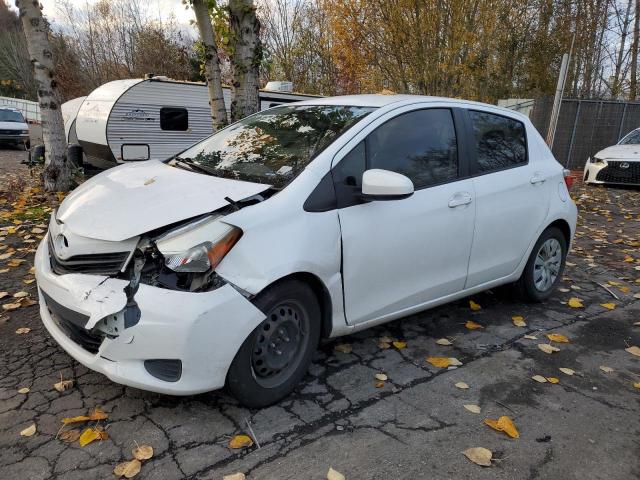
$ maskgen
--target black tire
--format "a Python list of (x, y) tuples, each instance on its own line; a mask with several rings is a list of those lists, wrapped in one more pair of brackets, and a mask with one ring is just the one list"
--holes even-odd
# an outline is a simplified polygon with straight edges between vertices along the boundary
[[(270, 287), (258, 295), (253, 302), (267, 317), (246, 339), (235, 356), (227, 375), (227, 388), (239, 402), (248, 407), (255, 408), (268, 406), (284, 398), (294, 390), (306, 373), (319, 341), (321, 326), (321, 315), (317, 297), (309, 286), (299, 280), (285, 280)], [(284, 362), (288, 358), (286, 364), (280, 368), (279, 362)]]
[[(541, 235), (533, 248), (524, 270), (520, 278), (514, 285), (516, 291), (520, 297), (527, 301), (534, 302), (540, 302), (545, 300), (551, 296), (557, 285), (561, 280), (565, 265), (567, 252), (567, 241), (562, 231), (555, 227), (548, 227)], [(536, 276), (536, 271), (535, 262), (543, 244), (551, 239), (555, 239), (559, 244), (561, 252), (561, 257), (559, 269), (554, 281), (548, 287), (541, 290), (536, 284), (535, 280)]]

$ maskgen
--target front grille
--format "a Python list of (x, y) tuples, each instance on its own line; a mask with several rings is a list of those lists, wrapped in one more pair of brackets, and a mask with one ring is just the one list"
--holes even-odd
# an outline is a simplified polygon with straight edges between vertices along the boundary
[(20, 130), (16, 130), (0, 129), (0, 134), (3, 135), (14, 135), (18, 136), (21, 135), (21, 131)]
[(90, 317), (70, 309), (58, 303), (41, 290), (47, 309), (56, 323), (65, 334), (74, 342), (89, 352), (94, 354), (98, 353), (99, 348), (104, 338), (104, 334), (91, 332), (84, 328)]
[(101, 275), (114, 275), (120, 272), (131, 252), (122, 252), (95, 254), (76, 255), (64, 260), (57, 257), (51, 238), (49, 236), (49, 248), (51, 268), (56, 274), (61, 275), (71, 273), (79, 273)]
[[(620, 161), (608, 161), (608, 165), (597, 173), (596, 180), (609, 183), (626, 184), (635, 184), (640, 185), (640, 162), (628, 161), (630, 162)], [(622, 165), (628, 165), (628, 168), (622, 168)]]

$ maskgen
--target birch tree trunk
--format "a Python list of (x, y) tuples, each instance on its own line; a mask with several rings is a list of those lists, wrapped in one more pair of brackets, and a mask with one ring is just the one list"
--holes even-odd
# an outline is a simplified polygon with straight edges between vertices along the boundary
[(71, 187), (71, 166), (67, 163), (66, 148), (66, 140), (63, 119), (61, 112), (51, 48), (48, 37), (48, 24), (42, 15), (38, 0), (16, 0), (31, 62), (33, 66), (41, 115), (43, 139), (45, 146), (45, 166), (43, 178), (45, 191), (68, 191)]
[(229, 0), (228, 4), (230, 28), (233, 45), (231, 60), (233, 75), (231, 110), (231, 120), (235, 121), (259, 111), (259, 70), (262, 59), (262, 45), (259, 37), (260, 29), (260, 23), (256, 15), (256, 9), (253, 0)]
[(640, 0), (636, 0), (635, 3), (634, 30), (633, 28), (633, 40), (631, 48), (630, 84), (629, 95), (629, 100), (635, 101), (637, 96), (637, 74), (639, 41), (640, 31), (639, 33), (640, 23)]
[(203, 46), (205, 60), (204, 64), (205, 68), (205, 76), (208, 88), (213, 130), (216, 131), (228, 124), (227, 111), (226, 111), (222, 87), (220, 65), (211, 19), (209, 15), (208, 0), (192, 0), (192, 4), (195, 14), (201, 41)]

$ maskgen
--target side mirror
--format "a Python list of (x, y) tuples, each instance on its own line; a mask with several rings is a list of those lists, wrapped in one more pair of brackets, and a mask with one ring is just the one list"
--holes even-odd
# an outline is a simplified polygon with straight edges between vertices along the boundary
[(362, 178), (362, 198), (369, 201), (376, 200), (397, 200), (406, 198), (410, 196), (414, 193), (414, 186), (411, 180), (404, 175), (387, 170), (379, 169), (371, 169), (365, 171)]

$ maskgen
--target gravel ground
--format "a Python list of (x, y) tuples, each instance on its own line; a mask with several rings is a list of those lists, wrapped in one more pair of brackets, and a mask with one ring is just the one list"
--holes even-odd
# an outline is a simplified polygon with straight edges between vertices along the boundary
[[(351, 479), (625, 479), (640, 478), (640, 390), (632, 385), (640, 380), (640, 359), (624, 350), (640, 343), (640, 301), (634, 297), (640, 290), (640, 191), (578, 186), (573, 190), (581, 211), (577, 238), (559, 291), (545, 304), (524, 304), (502, 292), (488, 292), (472, 297), (483, 309), (472, 312), (466, 299), (323, 345), (298, 392), (276, 405), (259, 411), (242, 408), (223, 391), (183, 398), (158, 395), (118, 385), (78, 364), (60, 349), (41, 325), (36, 304), (1, 315), (0, 324), (0, 478), (59, 479), (113, 478), (114, 465), (130, 458), (135, 443), (153, 445), (154, 457), (144, 462), (138, 479), (217, 479), (234, 472), (243, 472), (250, 479), (324, 479), (330, 466)], [(82, 447), (55, 438), (63, 418), (82, 414), (99, 406), (110, 416), (104, 423), (110, 438)], [(21, 249), (26, 262), (13, 268), (0, 261), (0, 291), (36, 293), (35, 283), (29, 283), (33, 243), (25, 243), (24, 224), (16, 234), (7, 235), (0, 243)], [(23, 152), (0, 150), (0, 184), (5, 191), (11, 175), (26, 178), (28, 171), (17, 164)], [(511, 416), (521, 436), (515, 440), (484, 425), (483, 419)], [(461, 452), (470, 447), (486, 447), (494, 453), (493, 466), (484, 468), (469, 462)], [(561, 350), (549, 355), (538, 348), (547, 333), (562, 333), (571, 343), (556, 344)], [(424, 360), (427, 356), (457, 357), (464, 365), (450, 370), (434, 368)], [(250, 433), (258, 442), (240, 451), (228, 448), (229, 438), (240, 433)], [(377, 343), (383, 335), (407, 342), (406, 348), (381, 349)], [(75, 381), (74, 387), (60, 394), (51, 387), (61, 376)], [(559, 384), (537, 383), (530, 378), (536, 374), (560, 379)], [(384, 372), (389, 379), (382, 388), (376, 388), (374, 374)], [(566, 305), (571, 296), (581, 298), (585, 308), (574, 309)], [(23, 438), (19, 433), (35, 421), (37, 434)], [(517, 327), (511, 322), (514, 315), (523, 316), (527, 327)], [(349, 343), (352, 353), (336, 352), (335, 345)], [(471, 331), (464, 327), (469, 319), (485, 327)], [(465, 403), (481, 406), (480, 415), (464, 409)], [(435, 344), (439, 338), (451, 339), (452, 347)], [(32, 329), (27, 335), (14, 333), (20, 326)], [(573, 377), (558, 371), (560, 367), (574, 369)], [(469, 389), (456, 388), (456, 382), (467, 382)], [(615, 309), (609, 311), (602, 303), (615, 303)], [(31, 389), (27, 394), (17, 393), (22, 386)], [(606, 374), (600, 366), (614, 369)]]

